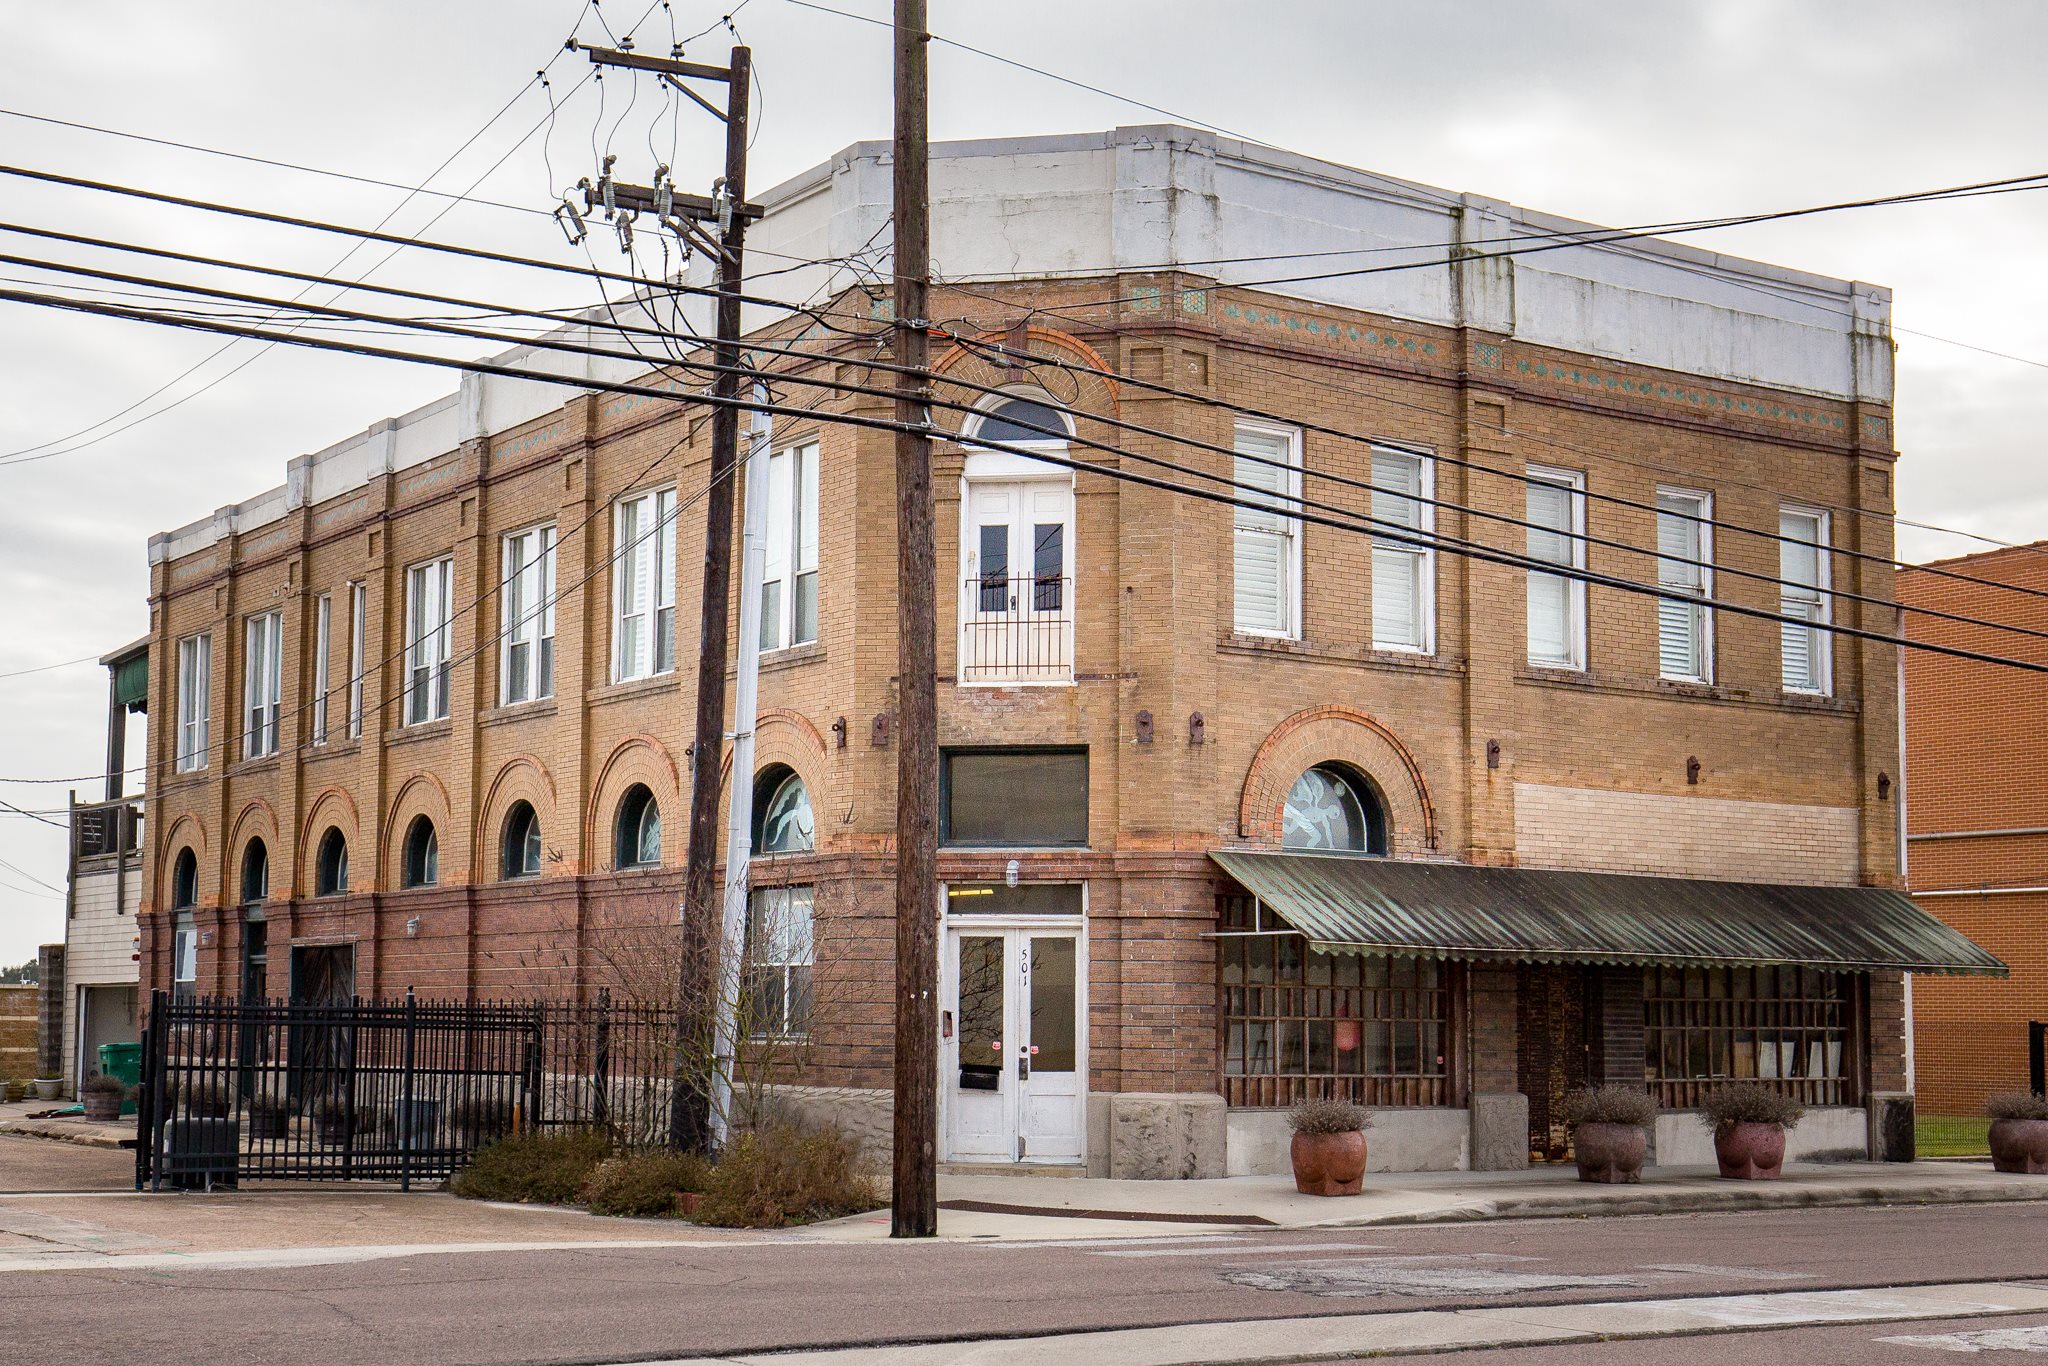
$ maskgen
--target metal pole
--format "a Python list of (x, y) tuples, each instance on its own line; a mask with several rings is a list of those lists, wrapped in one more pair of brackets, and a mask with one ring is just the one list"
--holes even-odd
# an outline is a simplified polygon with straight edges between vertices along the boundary
[(731, 547), (738, 440), (738, 407), (729, 402), (739, 393), (741, 316), (746, 158), (749, 125), (750, 49), (737, 45), (731, 52), (723, 197), (731, 207), (721, 226), (714, 359), (721, 368), (713, 382), (713, 398), (728, 400), (712, 412), (711, 482), (705, 500), (705, 536), (690, 815), (678, 991), (679, 1033), (671, 1111), (671, 1142), (674, 1147), (702, 1151), (711, 1136), (709, 1094), (702, 1068), (711, 1050), (713, 1027), (705, 998), (716, 987), (711, 963), (718, 926), (723, 922), (713, 903), (713, 872), (725, 715)]
[(411, 1174), (411, 1156), (414, 1132), (417, 1122), (417, 1104), (413, 1096), (414, 1084), (416, 1033), (416, 1000), (413, 990), (409, 987), (404, 1001), (403, 1082), (396, 1110), (396, 1134), (400, 1149), (400, 1182), (402, 1191), (409, 1191)]
[[(745, 491), (731, 773), (726, 840), (726, 868), (715, 1005), (714, 1063), (709, 1121), (713, 1144), (723, 1146), (730, 1130), (742, 957), (744, 953), (753, 816), (753, 780), (760, 646), (760, 610), (765, 568), (771, 418), (759, 410), (751, 416), (749, 450), (745, 468)], [(765, 387), (755, 384), (754, 396), (765, 403)]]
[(899, 732), (896, 839), (896, 969), (892, 1237), (932, 1236), (936, 1231), (937, 836), (936, 655), (934, 517), (930, 471), (928, 341), (929, 216), (926, 5), (923, 0), (896, 0), (894, 187), (895, 346), (900, 364), (895, 445), (898, 516)]

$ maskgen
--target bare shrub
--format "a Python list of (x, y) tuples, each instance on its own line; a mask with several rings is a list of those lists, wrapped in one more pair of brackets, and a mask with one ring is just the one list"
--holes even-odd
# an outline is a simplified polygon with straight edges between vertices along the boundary
[(823, 1128), (806, 1132), (780, 1124), (744, 1133), (731, 1143), (710, 1175), (696, 1219), (700, 1223), (739, 1228), (775, 1228), (860, 1213), (879, 1208), (885, 1203), (877, 1183), (860, 1165), (858, 1145), (837, 1129)]

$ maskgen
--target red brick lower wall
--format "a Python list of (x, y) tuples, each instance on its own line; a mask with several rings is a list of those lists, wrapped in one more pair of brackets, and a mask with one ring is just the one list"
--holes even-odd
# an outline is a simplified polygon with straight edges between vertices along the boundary
[(1927, 898), (1919, 904), (2004, 961), (2011, 970), (2010, 978), (1915, 976), (1913, 986), (1915, 1075), (1921, 1113), (1977, 1115), (1989, 1094), (2028, 1086), (2027, 1024), (2031, 1020), (2048, 1020), (2048, 893), (1980, 897)]

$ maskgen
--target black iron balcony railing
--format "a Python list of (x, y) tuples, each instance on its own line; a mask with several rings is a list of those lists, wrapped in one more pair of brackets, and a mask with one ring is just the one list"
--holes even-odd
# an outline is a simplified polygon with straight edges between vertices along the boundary
[(1073, 636), (1072, 581), (1066, 577), (1043, 575), (1011, 577), (979, 574), (964, 581), (959, 676), (961, 683), (1032, 683), (1067, 682), (1073, 679)]

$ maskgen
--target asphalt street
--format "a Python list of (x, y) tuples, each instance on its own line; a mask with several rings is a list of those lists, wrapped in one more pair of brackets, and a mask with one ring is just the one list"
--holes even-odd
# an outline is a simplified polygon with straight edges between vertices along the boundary
[[(1049, 1242), (865, 1242), (750, 1240), (708, 1245), (412, 1252), (397, 1247), (344, 1250), (313, 1266), (208, 1251), (153, 1260), (145, 1269), (108, 1265), (0, 1273), (0, 1357), (51, 1366), (159, 1354), (168, 1341), (212, 1366), (287, 1361), (373, 1363), (619, 1362), (843, 1346), (957, 1344), (1062, 1332), (1332, 1315), (1406, 1315), (1418, 1310), (1570, 1305), (2048, 1278), (2048, 1216), (2038, 1204), (1811, 1210), (1307, 1231), (1191, 1228), (1178, 1236), (1134, 1238), (1110, 1221), (1074, 1219), (1072, 1236)], [(1765, 1333), (1479, 1353), (1531, 1362), (1727, 1360), (1945, 1360), (1948, 1350), (1889, 1339), (2040, 1325), (2037, 1316), (1784, 1330)], [(71, 1190), (111, 1186), (125, 1153), (85, 1157), (19, 1141), (6, 1144), (0, 1190), (47, 1178)], [(201, 1212), (200, 1197), (107, 1195), (86, 1203), (143, 1201)], [(347, 1219), (348, 1197), (337, 1192), (302, 1217)], [(14, 1199), (12, 1209), (57, 1208), (56, 1200)], [(649, 1221), (600, 1222), (645, 1233)]]

